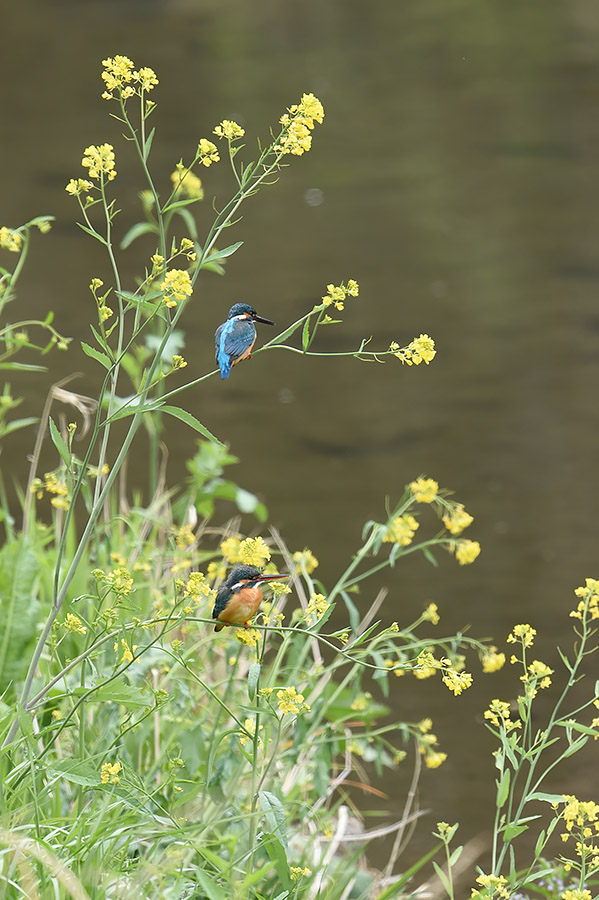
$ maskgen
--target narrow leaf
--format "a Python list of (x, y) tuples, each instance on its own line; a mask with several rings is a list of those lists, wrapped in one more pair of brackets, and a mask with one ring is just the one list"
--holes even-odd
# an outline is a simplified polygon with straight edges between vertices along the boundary
[(226, 258), (232, 255), (244, 244), (240, 241), (220, 250), (213, 250), (209, 255), (204, 262), (212, 262)]
[(498, 809), (502, 808), (506, 801), (509, 793), (511, 774), (509, 769), (505, 769), (503, 773), (501, 780), (498, 786), (496, 805)]
[(106, 245), (106, 240), (99, 234), (81, 223), (76, 224), (86, 233), (97, 240), (104, 245)]
[(60, 433), (56, 425), (51, 417), (49, 417), (49, 427), (51, 438), (67, 468), (70, 468), (71, 462), (71, 456), (67, 445)]
[(140, 222), (132, 226), (126, 233), (122, 239), (120, 245), (121, 250), (129, 247), (136, 239), (144, 234), (151, 233), (158, 233), (158, 228), (154, 224), (147, 222)]
[(100, 774), (94, 765), (88, 760), (84, 760), (77, 758), (60, 759), (51, 764), (48, 769), (50, 774), (59, 775), (68, 781), (85, 786), (96, 786), (101, 783)]
[(250, 665), (248, 676), (248, 696), (250, 701), (254, 701), (256, 694), (261, 668), (260, 663), (255, 662)]
[(446, 874), (443, 870), (440, 865), (433, 860), (432, 864), (435, 871), (445, 890), (450, 897), (451, 895), (451, 884)]
[(527, 825), (510, 824), (506, 828), (503, 835), (503, 841), (506, 843), (512, 840), (519, 835), (529, 829)]
[(89, 357), (94, 359), (99, 362), (108, 370), (112, 367), (112, 363), (109, 357), (104, 353), (95, 349), (85, 342), (81, 340), (81, 346), (84, 353)]
[(149, 157), (156, 129), (154, 127), (149, 134), (145, 143), (144, 154), (144, 158), (146, 162)]
[(162, 411), (178, 419), (186, 424), (212, 442), (224, 447), (225, 445), (219, 440), (194, 416), (186, 410), (176, 407), (166, 405), (162, 407)]
[(273, 833), (282, 844), (287, 852), (288, 846), (286, 828), (286, 817), (284, 808), (280, 800), (272, 793), (268, 791), (260, 791), (258, 795), (258, 802), (264, 818), (267, 823), (269, 831)]
[(266, 833), (262, 835), (261, 846), (265, 849), (269, 857), (273, 862), (282, 887), (288, 890), (291, 886), (288, 861), (287, 859), (286, 848), (274, 834), (270, 833)]
[(308, 317), (305, 322), (302, 332), (302, 348), (305, 352), (308, 347), (310, 339), (310, 332), (309, 330), (310, 318)]

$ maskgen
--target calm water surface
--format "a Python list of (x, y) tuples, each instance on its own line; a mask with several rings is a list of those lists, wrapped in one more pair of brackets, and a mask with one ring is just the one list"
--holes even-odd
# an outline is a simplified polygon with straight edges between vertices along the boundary
[[(215, 379), (185, 397), (185, 404), (243, 458), (236, 477), (266, 500), (273, 519), (293, 547), (310, 546), (321, 561), (322, 578), (331, 583), (357, 545), (363, 520), (383, 517), (385, 496), (396, 499), (405, 483), (424, 471), (455, 492), (475, 518), (471, 537), (480, 540), (484, 552), (474, 566), (461, 569), (444, 557), (438, 570), (414, 558), (394, 570), (361, 598), (365, 606), (382, 583), (390, 588), (382, 619), (410, 622), (427, 601), (439, 604), (444, 634), (470, 623), (473, 635), (503, 639), (515, 622), (530, 621), (539, 631), (539, 657), (557, 665), (554, 643), (567, 632), (574, 587), (599, 573), (597, 505), (599, 334), (597, 231), (599, 8), (593, 0), (508, 2), (504, 0), (450, 0), (259, 2), (45, 2), (34, 0), (2, 10), (4, 71), (12, 74), (1, 98), (0, 224), (16, 224), (42, 212), (57, 215), (52, 234), (38, 238), (18, 297), (30, 316), (55, 309), (57, 325), (76, 339), (88, 338), (90, 276), (108, 274), (100, 251), (74, 226), (75, 204), (64, 192), (87, 144), (110, 140), (117, 146), (121, 234), (136, 218), (140, 175), (99, 92), (100, 59), (120, 52), (157, 70), (160, 80), (153, 164), (165, 183), (179, 157), (190, 158), (199, 139), (224, 117), (242, 121), (250, 138), (266, 135), (284, 108), (310, 90), (323, 100), (327, 116), (309, 155), (293, 161), (278, 183), (251, 200), (230, 239), (246, 241), (223, 279), (206, 274), (186, 321), (187, 373), (195, 378), (212, 366), (213, 332), (233, 301), (243, 298), (283, 326), (316, 303), (327, 283), (355, 277), (362, 297), (347, 304), (343, 325), (322, 336), (321, 349), (350, 349), (366, 335), (379, 347), (428, 331), (437, 341), (438, 356), (428, 369), (362, 364), (354, 360), (308, 360), (280, 351), (260, 356), (223, 383)], [(449, 762), (422, 778), (420, 803), (434, 812), (421, 829), (423, 838), (439, 819), (461, 820), (464, 840), (491, 827), (492, 749), (480, 721), (489, 698), (513, 694), (513, 680), (503, 674), (480, 677), (467, 695), (455, 699), (437, 685), (397, 679), (392, 703), (408, 719), (430, 714)], [(589, 794), (597, 772), (597, 744), (571, 770), (567, 788)], [(12, 382), (29, 415), (39, 411), (49, 379), (30, 376)], [(5, 442), (4, 464), (23, 480), (32, 435), (23, 433)], [(50, 379), (90, 368), (74, 340), (70, 354), (52, 356)], [(194, 442), (183, 430), (170, 445), (171, 479), (179, 479)], [(131, 284), (151, 247), (140, 242), (123, 256), (123, 270)], [(223, 197), (232, 188), (223, 165), (205, 173), (207, 194)], [(397, 814), (405, 786), (400, 776), (384, 807)], [(94, 391), (88, 375), (74, 389)]]

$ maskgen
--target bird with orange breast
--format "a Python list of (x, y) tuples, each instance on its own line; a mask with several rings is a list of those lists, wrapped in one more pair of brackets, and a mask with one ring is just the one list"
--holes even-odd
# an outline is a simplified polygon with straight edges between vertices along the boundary
[(260, 585), (266, 582), (280, 580), (289, 576), (282, 574), (263, 575), (258, 568), (248, 565), (240, 565), (233, 569), (217, 593), (212, 615), (217, 622), (214, 630), (218, 632), (227, 625), (242, 625), (248, 629), (251, 618), (257, 613), (263, 598), (262, 591)]
[(256, 339), (255, 321), (270, 325), (275, 325), (272, 321), (257, 314), (256, 310), (248, 303), (238, 302), (231, 307), (226, 321), (217, 328), (215, 335), (215, 356), (220, 369), (222, 379), (228, 378), (232, 367), (239, 361), (243, 359), (251, 358), (251, 352)]

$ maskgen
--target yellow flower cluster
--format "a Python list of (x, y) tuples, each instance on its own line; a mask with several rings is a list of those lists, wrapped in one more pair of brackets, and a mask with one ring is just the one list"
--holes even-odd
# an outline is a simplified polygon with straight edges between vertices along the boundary
[(483, 653), (481, 661), (484, 674), (485, 673), (491, 673), (500, 670), (505, 663), (506, 657), (503, 652), (498, 652), (498, 648), (494, 646), (491, 646)]
[(117, 783), (120, 781), (119, 774), (123, 769), (119, 761), (114, 763), (106, 763), (101, 766), (101, 782), (105, 784), (108, 783)]
[(421, 334), (418, 338), (414, 338), (407, 347), (402, 349), (397, 342), (393, 341), (389, 347), (389, 351), (404, 363), (408, 365), (418, 365), (423, 361), (428, 365), (436, 355), (435, 344), (433, 339), (428, 334)]
[(309, 575), (317, 568), (319, 564), (318, 560), (311, 551), (310, 549), (306, 548), (302, 551), (297, 551), (293, 553), (293, 560), (295, 564), (295, 570), (298, 572), (304, 572)]
[(489, 875), (481, 874), (476, 879), (476, 883), (485, 889), (484, 895), (473, 887), (471, 893), (471, 898), (482, 896), (489, 898), (505, 898), (505, 900), (509, 900), (511, 894), (506, 887), (508, 879), (504, 876)]
[(102, 94), (102, 98), (107, 100), (114, 99), (114, 91), (125, 101), (135, 94), (141, 96), (141, 92), (147, 92), (153, 89), (159, 82), (153, 69), (144, 66), (135, 71), (133, 61), (126, 56), (118, 55), (113, 58), (107, 58), (101, 62), (107, 71), (102, 72), (102, 79), (105, 83), (106, 89)]
[[(120, 663), (125, 664), (132, 662), (134, 658), (134, 654), (138, 645), (129, 645), (128, 641), (124, 638), (121, 638), (120, 644), (123, 650), (123, 653), (120, 660)], [(119, 643), (115, 640), (114, 647), (114, 652), (119, 652)]]
[(434, 654), (430, 651), (424, 650), (418, 656), (414, 667), (412, 670), (412, 674), (418, 679), (423, 680), (435, 675), (437, 670), (441, 667), (441, 663), (435, 659)]
[(23, 242), (22, 235), (17, 231), (2, 225), (0, 228), (0, 248), (8, 250), (10, 252), (20, 252)]
[(599, 868), (599, 812), (599, 804), (593, 801), (581, 801), (574, 795), (567, 795), (562, 795), (564, 808), (559, 817), (563, 819), (566, 830), (560, 834), (562, 839), (566, 843), (571, 836), (577, 838), (575, 846), (577, 855), (582, 858), (589, 869), (595, 869)]
[(213, 599), (215, 595), (215, 590), (211, 587), (204, 574), (196, 571), (191, 573), (184, 587), (183, 595), (190, 598), (198, 604), (205, 599)]
[(426, 719), (417, 725), (420, 735), (417, 735), (419, 750), (420, 754), (424, 756), (424, 760), (426, 767), (431, 769), (438, 768), (447, 758), (447, 754), (435, 749), (438, 745), (438, 739), (436, 735), (430, 731), (432, 724), (432, 720)]
[(94, 187), (93, 183), (86, 179), (78, 178), (76, 179), (71, 179), (65, 188), (66, 192), (74, 196), (79, 196), (80, 194), (87, 193)]
[(404, 514), (393, 519), (386, 528), (385, 532), (382, 539), (383, 542), (397, 543), (401, 546), (408, 546), (412, 541), (415, 533), (420, 525), (412, 515)]
[(271, 558), (270, 550), (261, 536), (256, 538), (247, 538), (240, 543), (239, 548), (239, 561), (245, 564), (260, 567)]
[(314, 122), (322, 123), (324, 116), (323, 104), (312, 93), (303, 95), (299, 104), (295, 104), (288, 108), (287, 112), (280, 117), (280, 124), (284, 126), (274, 150), (282, 155), (290, 154), (299, 156), (310, 150), (312, 139), (311, 132), (314, 128)]
[[(248, 734), (240, 733), (238, 738), (241, 745), (244, 746), (248, 743), (248, 741), (254, 738), (256, 731), (256, 721), (252, 718), (246, 718), (244, 721), (244, 727)], [(258, 746), (262, 746), (262, 741), (259, 736), (258, 741)], [(263, 725), (260, 725), (258, 729), (259, 734), (263, 729)]]
[(464, 672), (458, 672), (451, 664), (449, 660), (443, 660), (443, 664), (450, 664), (443, 668), (442, 680), (445, 685), (457, 696), (470, 687), (473, 680), (471, 674)]
[(297, 881), (301, 878), (310, 876), (313, 871), (306, 867), (290, 866), (290, 877), (292, 881)]
[(328, 603), (324, 595), (320, 593), (313, 593), (304, 611), (304, 618), (307, 625), (310, 626), (315, 622), (320, 620), (328, 608)]
[(367, 709), (372, 698), (372, 694), (370, 692), (366, 692), (358, 696), (352, 703), (350, 708), (354, 711), (361, 712)]
[[(83, 167), (88, 169), (89, 175), (92, 178), (103, 181), (104, 177), (109, 181), (113, 180), (116, 176), (114, 147), (111, 144), (105, 143), (99, 146), (91, 145), (85, 149), (81, 164)], [(72, 182), (69, 182), (68, 189)]]
[(577, 608), (570, 613), (571, 617), (582, 619), (584, 614), (589, 614), (592, 620), (599, 618), (599, 579), (586, 578), (584, 587), (578, 587), (575, 591), (575, 595), (581, 599), (577, 606)]
[(324, 307), (328, 307), (332, 305), (339, 311), (344, 310), (344, 302), (347, 296), (356, 297), (359, 295), (359, 284), (353, 279), (349, 279), (346, 286), (343, 282), (337, 286), (330, 284), (327, 285), (327, 292), (322, 298), (322, 303)]
[(507, 638), (507, 643), (521, 643), (525, 649), (533, 645), (536, 629), (532, 628), (529, 624), (519, 624), (514, 626), (512, 631)]
[(537, 686), (542, 689), (548, 688), (551, 684), (551, 676), (554, 670), (539, 660), (534, 660), (528, 667), (528, 673), (520, 677), (520, 680), (526, 683), (532, 683), (535, 687)]
[(178, 354), (172, 356), (171, 362), (173, 371), (179, 370), (186, 367), (188, 364), (186, 360), (180, 355), (176, 355)]
[(204, 196), (204, 192), (201, 179), (197, 176), (180, 161), (170, 176), (175, 194), (179, 197), (187, 199), (196, 199), (201, 200)]
[(258, 629), (253, 628), (243, 629), (245, 628), (236, 629), (235, 636), (240, 643), (250, 647), (257, 647), (260, 640), (261, 634)]
[(461, 566), (470, 564), (474, 562), (481, 552), (480, 542), (468, 540), (460, 540), (455, 546), (455, 556), (458, 562)]
[(234, 121), (224, 119), (219, 125), (214, 128), (213, 133), (220, 138), (224, 138), (231, 141), (241, 138), (245, 135), (245, 130)]
[(434, 479), (428, 478), (421, 477), (410, 483), (409, 486), (416, 501), (422, 503), (431, 503), (436, 498), (439, 488), (438, 484)]
[(71, 613), (67, 613), (64, 623), (65, 630), (69, 632), (85, 634), (87, 633), (87, 628), (83, 624), (80, 618), (76, 615)]
[(278, 701), (278, 708), (284, 715), (289, 713), (294, 714), (299, 714), (305, 711), (310, 711), (310, 706), (304, 702), (304, 695), (298, 692), (294, 686), (289, 686), (285, 688), (278, 690), (276, 694)]
[(177, 269), (173, 269), (165, 273), (161, 288), (164, 294), (164, 299), (165, 305), (169, 308), (177, 307), (177, 301), (182, 300), (192, 295), (193, 289), (188, 271)]
[(225, 560), (231, 563), (235, 563), (240, 561), (240, 556), (241, 538), (238, 536), (232, 536), (222, 541), (219, 548)]
[(207, 167), (220, 160), (218, 149), (214, 143), (204, 138), (201, 138), (198, 145), (197, 155), (199, 163)]
[(132, 589), (134, 580), (129, 571), (125, 566), (118, 566), (112, 571), (106, 574), (99, 570), (94, 570), (93, 574), (100, 573), (100, 577), (110, 588), (115, 593), (119, 596), (126, 596), (130, 594)]
[(591, 892), (587, 889), (568, 889), (563, 893), (561, 895), (561, 900), (593, 900)]
[(30, 489), (40, 500), (43, 495), (44, 490), (48, 493), (54, 495), (50, 502), (56, 508), (64, 510), (68, 510), (70, 506), (69, 492), (66, 482), (59, 477), (55, 471), (45, 473), (43, 482), (41, 478), (34, 478)]
[(431, 621), (431, 624), (436, 625), (440, 621), (440, 617), (438, 613), (438, 606), (434, 603), (430, 603), (425, 610), (422, 615), (422, 621)]
[(491, 724), (498, 728), (503, 727), (507, 733), (514, 728), (522, 728), (521, 720), (511, 721), (510, 704), (506, 701), (501, 701), (498, 699), (493, 699), (489, 705), (489, 708), (484, 713), (484, 718), (491, 722)]
[(473, 522), (473, 517), (466, 512), (462, 504), (456, 504), (446, 515), (442, 517), (443, 523), (448, 531), (454, 535), (458, 535)]

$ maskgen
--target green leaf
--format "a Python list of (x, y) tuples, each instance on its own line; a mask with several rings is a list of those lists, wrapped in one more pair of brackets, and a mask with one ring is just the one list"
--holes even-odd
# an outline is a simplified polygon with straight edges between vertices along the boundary
[(511, 778), (511, 773), (509, 769), (505, 769), (503, 773), (501, 780), (498, 786), (496, 802), (497, 809), (501, 809), (505, 803), (508, 797)]
[(225, 445), (219, 440), (194, 416), (186, 410), (176, 407), (166, 405), (162, 407), (162, 412), (166, 413), (180, 420), (192, 428), (204, 437), (221, 446)]
[(432, 865), (447, 894), (451, 897), (451, 883), (445, 872), (443, 870), (440, 865), (433, 860)]
[(434, 567), (438, 567), (438, 563), (436, 559), (433, 554), (428, 547), (422, 548), (422, 552), (427, 561), (433, 565)]
[(143, 707), (144, 706), (150, 706), (152, 702), (148, 694), (144, 694), (140, 688), (130, 685), (121, 679), (118, 679), (98, 688), (91, 697), (96, 701), (105, 702), (113, 702), (129, 706)]
[(106, 246), (106, 240), (99, 234), (81, 223), (77, 223), (78, 227), (86, 233), (97, 240), (101, 243)]
[(260, 663), (254, 662), (250, 666), (248, 673), (248, 685), (247, 687), (249, 700), (253, 702), (256, 696), (257, 689), (261, 668)]
[(286, 849), (273, 833), (263, 833), (261, 841), (261, 845), (266, 851), (269, 857), (273, 862), (282, 887), (286, 889), (290, 889), (291, 885), (288, 860), (287, 859)]
[(75, 758), (57, 760), (48, 767), (49, 774), (58, 775), (64, 778), (68, 781), (85, 786), (98, 786), (101, 782), (100, 773), (90, 761)]
[(197, 226), (194, 218), (188, 209), (181, 208), (175, 211), (175, 214), (181, 217), (185, 223), (188, 231), (189, 237), (195, 240), (197, 239)]
[[(588, 741), (588, 736), (582, 736), (571, 744), (562, 754), (562, 758), (566, 758), (573, 755), (585, 746)], [(592, 732), (594, 734), (596, 733)]]
[(204, 266), (204, 262), (212, 262), (227, 258), (232, 255), (244, 244), (241, 240), (221, 250), (216, 249), (212, 251), (202, 264), (202, 269)]
[(46, 371), (47, 367), (40, 365), (15, 362), (0, 362), (0, 370), (30, 371), (35, 371), (39, 372)]
[(36, 587), (39, 570), (39, 563), (34, 551), (25, 538), (6, 544), (0, 551), (0, 614), (2, 621), (2, 628), (0, 632), (0, 690), (5, 690), (9, 684), (20, 681), (24, 674), (29, 658), (28, 650), (36, 635), (40, 608)]
[(120, 245), (120, 249), (126, 249), (138, 238), (144, 234), (151, 233), (158, 234), (158, 227), (152, 223), (146, 222), (139, 222), (132, 226), (126, 233), (122, 239)]
[(121, 404), (106, 421), (104, 424), (110, 423), (119, 419), (138, 413), (154, 412), (162, 408), (162, 401), (157, 400), (142, 404), (140, 396), (131, 398), (117, 398), (122, 400)]
[(90, 329), (99, 346), (104, 348), (108, 353), (110, 348), (106, 342), (102, 334), (95, 329), (93, 325), (90, 324)]
[(571, 729), (583, 734), (595, 736), (597, 735), (597, 729), (589, 726), (586, 726), (573, 720), (567, 719), (556, 722), (556, 725)]
[(194, 879), (202, 890), (202, 895), (211, 900), (229, 900), (230, 896), (229, 892), (218, 885), (213, 876), (203, 869), (196, 867), (194, 870)]
[(504, 844), (512, 840), (519, 835), (528, 830), (528, 825), (522, 824), (512, 823), (506, 827), (503, 836)]
[(35, 423), (39, 422), (39, 419), (34, 417), (27, 417), (24, 418), (13, 420), (0, 427), (2, 436), (4, 436)]
[(460, 857), (462, 853), (463, 849), (463, 844), (454, 849), (450, 856), (449, 860), (449, 864), (452, 868), (456, 864)]
[(51, 417), (49, 417), (49, 427), (51, 438), (68, 470), (71, 464), (71, 455), (67, 445), (60, 433), (56, 425)]
[(106, 369), (110, 370), (113, 364), (109, 357), (104, 353), (95, 349), (85, 342), (81, 340), (81, 346), (84, 353), (89, 357), (94, 359), (102, 364)]
[(268, 829), (282, 844), (287, 852), (288, 846), (286, 828), (286, 817), (284, 808), (280, 800), (272, 793), (268, 791), (260, 791), (258, 795), (258, 802), (264, 818), (268, 825)]
[(175, 200), (163, 209), (162, 212), (165, 213), (173, 211), (178, 210), (191, 204), (199, 202), (199, 198), (187, 198), (185, 199)]
[(308, 347), (310, 338), (309, 326), (310, 322), (310, 318), (308, 317), (305, 322), (302, 332), (302, 348), (305, 352)]
[(361, 614), (353, 602), (345, 591), (343, 591), (342, 596), (348, 612), (351, 629), (354, 635), (358, 634), (361, 618)]
[(144, 158), (146, 162), (149, 157), (156, 130), (154, 126), (150, 132), (146, 140), (145, 144), (144, 153)]
[(377, 900), (391, 900), (397, 896), (403, 888), (421, 868), (425, 866), (438, 852), (443, 847), (443, 843), (439, 843), (403, 873), (401, 877), (380, 894), (378, 895)]

